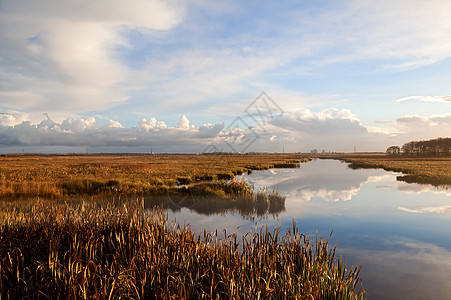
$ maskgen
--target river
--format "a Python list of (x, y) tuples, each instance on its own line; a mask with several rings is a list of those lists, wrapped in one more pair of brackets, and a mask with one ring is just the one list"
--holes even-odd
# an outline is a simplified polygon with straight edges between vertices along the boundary
[(271, 229), (278, 225), (282, 229), (290, 227), (294, 219), (301, 233), (329, 238), (330, 244), (338, 246), (336, 253), (352, 265), (359, 263), (362, 267), (361, 275), (368, 299), (449, 299), (451, 292), (451, 190), (441, 189), (426, 185), (409, 184), (395, 180), (398, 173), (375, 169), (366, 169), (352, 170), (346, 164), (336, 160), (316, 160), (303, 164), (298, 169), (274, 169), (266, 171), (258, 171), (242, 177), (256, 188), (267, 187), (271, 190), (277, 189), (280, 194), (286, 196), (285, 209), (276, 215), (268, 215), (263, 217), (243, 218), (239, 212), (229, 211), (204, 215), (185, 207), (175, 212), (168, 210), (169, 221), (176, 219), (179, 224), (189, 224), (195, 232), (213, 231), (242, 234), (266, 225)]

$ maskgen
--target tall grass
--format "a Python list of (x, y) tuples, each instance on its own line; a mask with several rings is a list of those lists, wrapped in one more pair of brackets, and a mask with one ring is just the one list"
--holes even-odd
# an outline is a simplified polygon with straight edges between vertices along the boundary
[(253, 219), (253, 217), (265, 217), (270, 215), (276, 216), (285, 210), (285, 201), (286, 197), (274, 190), (270, 192), (266, 189), (259, 190), (255, 192), (253, 188), (243, 180), (238, 180), (234, 179), (229, 181), (219, 181), (195, 184), (187, 186), (177, 187), (170, 189), (167, 195), (159, 195), (152, 197), (146, 197), (145, 201), (146, 207), (161, 206), (178, 212), (182, 207), (186, 207), (200, 214), (209, 215), (230, 212), (237, 212), (247, 219)]
[(28, 156), (0, 157), (0, 198), (31, 197), (59, 198), (67, 196), (82, 196), (91, 195), (110, 196), (127, 195), (131, 196), (150, 195), (165, 193), (167, 189), (177, 185), (193, 184), (206, 181), (225, 180), (231, 180), (237, 175), (248, 172), (276, 167), (294, 167), (309, 160), (299, 155), (165, 155), (115, 156)]
[(220, 239), (217, 232), (196, 234), (188, 228), (169, 223), (161, 210), (147, 211), (142, 201), (125, 202), (117, 200), (105, 202), (90, 201), (75, 205), (64, 204), (56, 205), (42, 200), (28, 209), (11, 209), (4, 213), (0, 221), (0, 299), (35, 298), (100, 298), (104, 299), (123, 298), (187, 299), (214, 298), (229, 298), (252, 299), (262, 298), (285, 299), (355, 299), (363, 296), (364, 291), (359, 289), (359, 266), (349, 267), (335, 256), (335, 248), (331, 248), (326, 240), (318, 239), (314, 241), (309, 237), (299, 233), (295, 224), (282, 235), (280, 229), (270, 230), (263, 228), (240, 239), (233, 235)]
[(359, 157), (344, 156), (336, 157), (349, 163), (349, 167), (353, 169), (368, 168), (380, 168), (389, 171), (399, 172), (408, 175), (397, 176), (397, 180), (409, 183), (430, 184), (439, 187), (444, 187), (449, 188), (451, 185), (451, 158), (435, 157), (423, 158), (425, 157), (420, 157), (378, 156), (357, 156)]

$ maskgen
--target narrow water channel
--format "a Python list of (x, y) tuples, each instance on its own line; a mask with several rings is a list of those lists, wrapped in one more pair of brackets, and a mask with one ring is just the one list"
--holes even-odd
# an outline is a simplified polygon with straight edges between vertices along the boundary
[(264, 187), (277, 190), (286, 197), (285, 210), (277, 214), (251, 219), (242, 217), (240, 213), (232, 211), (206, 215), (197, 213), (189, 208), (182, 208), (176, 212), (168, 210), (169, 221), (176, 219), (179, 224), (189, 224), (195, 232), (212, 231), (243, 234), (262, 226), (288, 228), (294, 219), (301, 232), (314, 236), (330, 237), (330, 244), (338, 246), (337, 253), (353, 265), (357, 263), (363, 266), (361, 274), (368, 299), (449, 299), (451, 292), (451, 190), (441, 189), (426, 185), (412, 184), (396, 181), (396, 173), (372, 169), (352, 170), (344, 163), (334, 160), (315, 160), (295, 169), (277, 169), (256, 172), (243, 178), (257, 189)]

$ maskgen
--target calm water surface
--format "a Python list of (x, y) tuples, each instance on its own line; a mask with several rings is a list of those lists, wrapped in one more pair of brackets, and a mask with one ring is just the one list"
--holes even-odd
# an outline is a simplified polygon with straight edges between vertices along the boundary
[(264, 187), (275, 189), (286, 196), (285, 211), (274, 216), (244, 220), (239, 213), (229, 212), (220, 214), (202, 215), (184, 207), (178, 212), (168, 211), (168, 218), (183, 224), (189, 224), (195, 232), (214, 231), (243, 234), (267, 224), (271, 229), (279, 224), (282, 229), (289, 227), (294, 219), (300, 231), (310, 235), (328, 237), (333, 230), (330, 244), (338, 246), (337, 253), (351, 264), (359, 263), (363, 266), (361, 275), (369, 299), (451, 299), (451, 190), (439, 189), (427, 185), (409, 184), (396, 181), (397, 173), (387, 172), (383, 170), (353, 170), (348, 168), (347, 164), (334, 160), (315, 160), (295, 169), (275, 169), (267, 171), (259, 171), (243, 177), (257, 188)]

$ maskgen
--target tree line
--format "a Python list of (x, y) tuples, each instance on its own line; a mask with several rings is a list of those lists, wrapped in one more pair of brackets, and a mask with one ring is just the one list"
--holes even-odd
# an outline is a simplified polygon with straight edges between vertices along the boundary
[(405, 143), (402, 147), (396, 146), (391, 146), (386, 150), (386, 154), (391, 155), (396, 155), (419, 156), (451, 156), (451, 138), (438, 138), (430, 140), (422, 141), (413, 141)]

